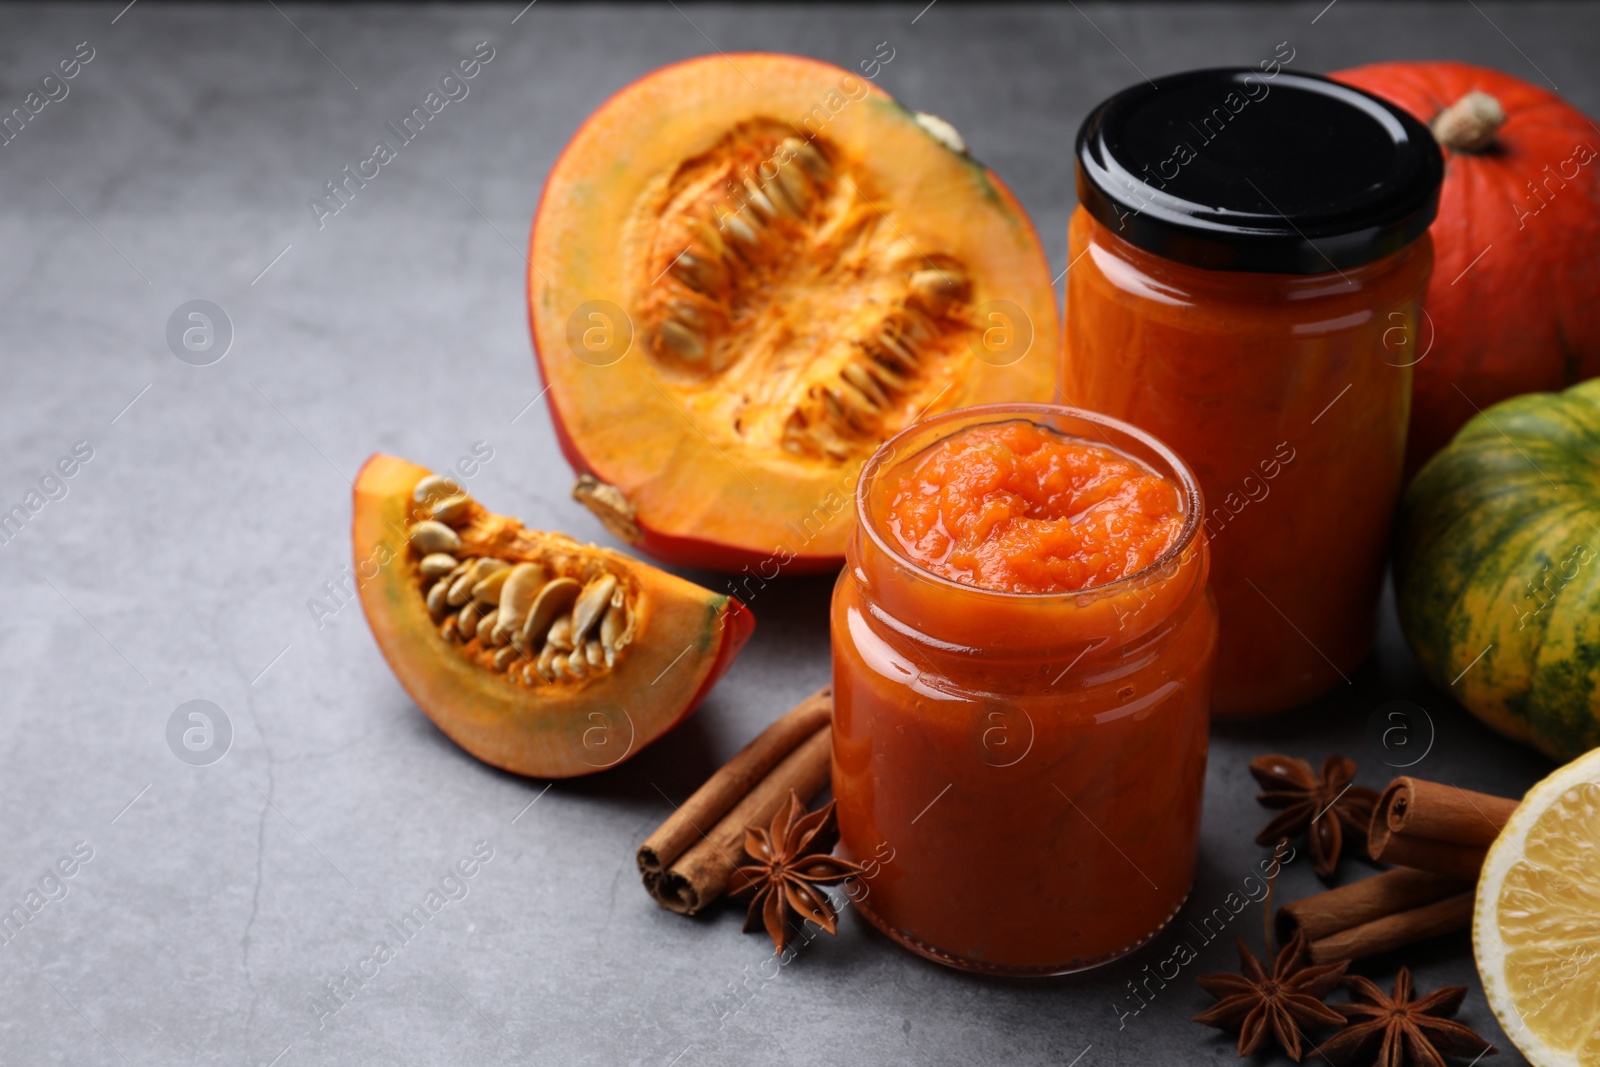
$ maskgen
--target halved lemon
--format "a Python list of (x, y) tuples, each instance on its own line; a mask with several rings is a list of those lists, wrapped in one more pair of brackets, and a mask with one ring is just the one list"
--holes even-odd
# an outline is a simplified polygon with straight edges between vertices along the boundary
[(1473, 931), (1475, 957), (1489, 1003), (1506, 1034), (1535, 1067), (1600, 1067), (1600, 752), (1599, 748), (1557, 771), (1530, 790), (1490, 849), (1478, 884)]

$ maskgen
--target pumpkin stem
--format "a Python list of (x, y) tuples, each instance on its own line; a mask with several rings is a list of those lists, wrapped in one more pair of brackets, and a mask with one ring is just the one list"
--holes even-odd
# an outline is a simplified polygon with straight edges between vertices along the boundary
[(1440, 144), (1453, 151), (1481, 152), (1493, 143), (1496, 132), (1506, 119), (1506, 114), (1498, 100), (1487, 93), (1473, 90), (1440, 112), (1431, 123), (1431, 129)]

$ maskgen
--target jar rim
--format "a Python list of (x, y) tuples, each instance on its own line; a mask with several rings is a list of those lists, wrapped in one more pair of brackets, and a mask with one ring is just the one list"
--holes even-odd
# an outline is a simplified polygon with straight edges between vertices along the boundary
[[(1197, 478), (1186, 462), (1168, 445), (1138, 427), (1111, 416), (1067, 405), (1044, 403), (1005, 402), (955, 409), (912, 424), (881, 444), (860, 471), (855, 492), (857, 525), (887, 557), (911, 568), (919, 578), (960, 592), (1010, 599), (1017, 603), (1043, 604), (1053, 601), (1088, 599), (1094, 600), (1140, 588), (1154, 578), (1168, 575), (1194, 543), (1204, 522), (1203, 495)], [(931, 571), (909, 556), (879, 529), (869, 504), (869, 493), (886, 461), (897, 458), (897, 446), (912, 437), (952, 423), (963, 422), (970, 426), (985, 425), (1038, 415), (1078, 419), (1129, 437), (1158, 456), (1171, 469), (1184, 503), (1184, 523), (1174, 541), (1154, 560), (1139, 569), (1107, 583), (1074, 590), (1018, 592), (962, 582)], [(922, 448), (947, 439), (951, 434), (937, 435)], [(1167, 479), (1167, 472), (1156, 472)]]

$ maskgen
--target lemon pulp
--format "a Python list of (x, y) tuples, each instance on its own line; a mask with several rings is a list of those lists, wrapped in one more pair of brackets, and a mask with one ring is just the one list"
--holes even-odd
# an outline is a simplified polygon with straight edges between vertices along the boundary
[(1551, 1049), (1567, 1053), (1581, 1067), (1600, 1067), (1600, 784), (1583, 781), (1566, 790), (1538, 816), (1522, 842), (1522, 856), (1508, 868), (1498, 896), (1498, 928), (1505, 950), (1503, 969), (1507, 989), (1525, 1027)]

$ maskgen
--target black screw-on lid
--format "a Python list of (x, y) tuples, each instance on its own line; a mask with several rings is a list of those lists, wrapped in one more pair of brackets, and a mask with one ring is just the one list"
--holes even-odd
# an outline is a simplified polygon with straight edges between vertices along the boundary
[(1085, 119), (1077, 138), (1077, 193), (1082, 206), (1122, 239), (1165, 258), (1208, 269), (1305, 274), (1324, 273), (1372, 261), (1398, 250), (1424, 232), (1435, 217), (1444, 164), (1440, 150), (1426, 126), (1398, 108), (1367, 93), (1320, 76), (1220, 68), (1181, 73), (1131, 87), (1106, 100)]

